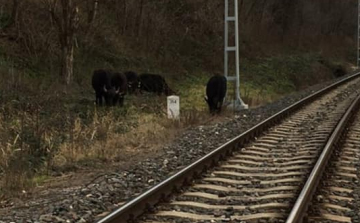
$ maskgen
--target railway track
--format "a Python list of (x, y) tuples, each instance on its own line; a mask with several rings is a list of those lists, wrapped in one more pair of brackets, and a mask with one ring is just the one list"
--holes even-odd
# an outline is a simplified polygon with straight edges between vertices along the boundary
[(331, 163), (326, 170), (326, 173), (322, 179), (322, 182), (316, 192), (312, 203), (306, 216), (308, 222), (333, 222), (360, 223), (360, 186), (359, 182), (360, 176), (360, 112), (358, 111), (355, 116), (346, 133), (335, 150), (331, 159)]
[[(322, 154), (324, 147), (332, 148), (328, 142), (337, 124), (341, 122), (343, 115), (350, 105), (356, 106), (353, 102), (357, 95), (356, 89), (360, 88), (360, 82), (356, 78), (357, 74), (350, 77), (343, 83), (337, 83), (309, 97), (272, 117), (238, 137), (229, 142), (183, 170), (123, 206), (103, 219), (98, 223), (128, 222), (128, 221), (157, 223), (166, 222), (285, 222), (290, 213), (297, 212), (295, 220), (287, 222), (300, 222), (314, 191), (313, 189), (305, 193), (302, 189), (308, 177), (313, 175), (313, 170)], [(354, 167), (341, 166), (341, 170), (354, 171)], [(316, 212), (312, 212), (308, 220), (317, 219)], [(299, 199), (295, 202), (298, 196), (304, 193), (308, 196), (304, 199)], [(323, 167), (315, 181), (315, 187)], [(323, 195), (316, 195), (317, 200)], [(326, 204), (324, 207), (333, 207)], [(295, 211), (297, 206), (302, 207)]]

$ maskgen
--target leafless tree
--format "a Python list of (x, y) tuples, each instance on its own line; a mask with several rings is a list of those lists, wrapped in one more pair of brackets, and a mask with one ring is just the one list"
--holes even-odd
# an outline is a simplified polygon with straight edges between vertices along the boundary
[(13, 3), (11, 17), (11, 22), (12, 24), (16, 24), (18, 20), (19, 10), (21, 0), (13, 0)]
[(75, 37), (79, 24), (79, 9), (76, 1), (72, 0), (46, 0), (47, 5), (52, 19), (55, 23), (58, 29), (58, 33), (61, 50), (61, 65), (60, 74), (64, 81), (65, 81), (66, 85), (70, 84), (73, 78), (73, 72), (74, 50)]
[(9, 22), (6, 27), (5, 25), (4, 31), (5, 30), (12, 28), (15, 28), (17, 32), (17, 36), (19, 36), (20, 22), (19, 24), (20, 16), (20, 12), (21, 12), (20, 8), (24, 0), (12, 0), (9, 4), (11, 8), (10, 18)]
[(99, 0), (87, 0), (88, 6), (87, 4), (88, 8), (88, 24), (89, 24), (93, 23), (96, 17), (98, 9), (98, 6)]

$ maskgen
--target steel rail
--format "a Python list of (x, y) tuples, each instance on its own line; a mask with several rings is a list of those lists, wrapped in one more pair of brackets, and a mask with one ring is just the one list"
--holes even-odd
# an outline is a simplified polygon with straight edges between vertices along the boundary
[(309, 204), (317, 187), (327, 165), (333, 151), (336, 145), (343, 134), (345, 129), (347, 126), (349, 121), (354, 115), (359, 107), (360, 101), (360, 94), (353, 102), (337, 125), (330, 137), (321, 154), (311, 173), (291, 211), (286, 223), (301, 223), (305, 215)]
[(360, 72), (351, 75), (325, 88), (320, 90), (293, 104), (265, 120), (238, 136), (191, 164), (172, 176), (151, 188), (142, 194), (135, 198), (97, 222), (98, 223), (124, 223), (133, 221), (137, 217), (149, 210), (160, 201), (165, 199), (173, 192), (177, 190), (182, 186), (189, 184), (191, 180), (212, 166), (215, 166), (218, 161), (223, 159), (228, 156), (234, 151), (241, 147), (253, 138), (258, 136), (263, 132), (277, 123), (282, 119), (301, 107), (306, 104), (325, 94), (331, 90), (343, 84), (360, 76)]

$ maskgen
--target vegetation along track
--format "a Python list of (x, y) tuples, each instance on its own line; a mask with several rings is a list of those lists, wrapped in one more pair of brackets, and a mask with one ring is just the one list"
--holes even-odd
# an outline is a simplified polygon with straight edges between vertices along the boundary
[[(350, 104), (357, 95), (356, 89), (360, 87), (360, 82), (356, 79), (343, 84), (338, 83), (299, 102), (259, 124), (168, 179), (126, 204), (119, 209), (103, 219), (98, 223), (126, 222), (147, 210), (154, 213), (144, 215), (137, 219), (140, 222), (214, 222), (226, 220), (236, 220), (250, 222), (284, 222), (292, 207), (315, 163), (333, 130)], [(168, 198), (175, 188), (179, 192)], [(160, 202), (164, 202), (153, 209), (153, 204)], [(209, 171), (203, 171), (212, 166), (217, 166)], [(185, 185), (192, 185), (182, 190), (179, 189)], [(225, 159), (226, 155), (231, 158)], [(203, 172), (203, 176), (199, 177)]]

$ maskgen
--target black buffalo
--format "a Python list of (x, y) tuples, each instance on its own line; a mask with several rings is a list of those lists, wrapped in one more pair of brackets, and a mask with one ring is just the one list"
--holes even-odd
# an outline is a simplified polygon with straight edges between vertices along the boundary
[(126, 89), (125, 91), (124, 88), (123, 80), (125, 80), (125, 88), (126, 86), (126, 79), (124, 75), (122, 74), (115, 74), (110, 71), (100, 69), (102, 70), (95, 70), (93, 74), (92, 81), (92, 86), (95, 91), (96, 97), (96, 104), (102, 106), (103, 100), (104, 99), (107, 106), (115, 105), (119, 99), (120, 100), (124, 95), (123, 91), (124, 92), (126, 93)]
[(150, 74), (144, 73), (146, 74), (141, 74), (139, 77), (139, 84), (140, 92), (144, 91), (158, 93), (156, 94), (160, 95), (163, 93), (167, 96), (171, 95), (175, 93), (174, 91), (170, 89), (165, 80), (161, 75), (155, 74)]
[(222, 112), (221, 111), (222, 104), (226, 94), (227, 88), (227, 81), (226, 77), (218, 75), (214, 75), (216, 76), (211, 77), (208, 82), (206, 88), (206, 94), (207, 98), (205, 98), (206, 102), (208, 103), (209, 109), (211, 114), (218, 113)]
[(139, 79), (138, 74), (132, 71), (128, 71), (124, 73), (126, 77), (127, 81), (128, 93), (131, 94), (135, 93), (139, 88)]

